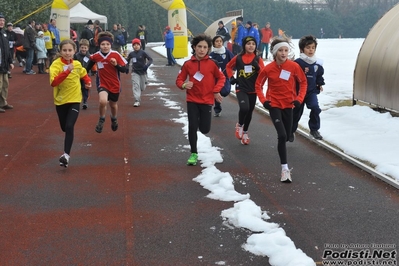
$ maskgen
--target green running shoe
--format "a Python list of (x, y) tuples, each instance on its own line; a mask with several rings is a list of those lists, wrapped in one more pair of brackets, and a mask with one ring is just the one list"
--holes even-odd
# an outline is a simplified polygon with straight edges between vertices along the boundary
[(198, 158), (198, 154), (196, 153), (191, 153), (191, 154), (187, 162), (187, 165), (196, 165), (197, 163)]

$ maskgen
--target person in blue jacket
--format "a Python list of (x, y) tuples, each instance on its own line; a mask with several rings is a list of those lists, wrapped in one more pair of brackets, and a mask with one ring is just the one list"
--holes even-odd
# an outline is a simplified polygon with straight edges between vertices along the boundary
[(167, 50), (167, 56), (168, 62), (167, 66), (171, 66), (175, 65), (176, 62), (173, 56), (174, 42), (174, 35), (170, 28), (170, 26), (167, 26), (166, 25), (164, 34), (165, 46)]
[[(226, 68), (227, 63), (235, 56), (222, 44), (224, 44), (224, 40), (223, 36), (217, 35), (212, 39), (212, 41), (213, 49), (209, 56), (211, 58), (217, 62), (219, 66), (226, 78), (224, 85), (221, 91), (220, 92), (221, 96), (225, 97), (229, 95), (231, 90), (231, 86), (229, 78), (227, 77)], [(215, 99), (214, 110), (214, 116), (218, 118), (221, 114), (222, 109), (221, 104), (221, 103), (216, 100)]]
[(242, 24), (243, 20), (243, 17), (239, 17), (236, 19), (237, 27), (237, 31), (235, 35), (233, 47), (233, 54), (235, 55), (239, 54), (242, 50), (243, 49), (242, 44), (242, 40), (246, 35), (246, 30)]
[(260, 42), (260, 38), (258, 29), (256, 29), (253, 25), (251, 21), (247, 21), (247, 22), (245, 26), (246, 30), (246, 34), (245, 37), (250, 36), (255, 38), (256, 39), (256, 43), (259, 44)]
[(311, 136), (318, 140), (322, 140), (323, 139), (318, 130), (320, 129), (320, 116), (321, 110), (319, 106), (317, 95), (322, 91), (325, 84), (323, 76), (324, 74), (324, 69), (321, 63), (317, 58), (315, 54), (317, 46), (316, 36), (308, 35), (302, 37), (299, 41), (300, 55), (301, 56), (294, 61), (299, 64), (306, 76), (307, 80), (307, 91), (303, 102), (299, 107), (295, 107), (293, 111), (293, 122), (292, 133), (287, 140), (293, 143), (295, 136), (294, 134), (297, 129), (299, 120), (300, 120), (303, 113), (305, 104), (310, 111), (308, 124)]

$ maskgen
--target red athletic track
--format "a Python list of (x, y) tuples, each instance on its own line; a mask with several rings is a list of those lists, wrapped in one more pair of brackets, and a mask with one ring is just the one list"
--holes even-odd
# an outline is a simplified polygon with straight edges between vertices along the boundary
[[(63, 152), (63, 137), (54, 108), (48, 75), (25, 75), (19, 67), (13, 70), (8, 100), (15, 108), (0, 115), (0, 265), (214, 265), (222, 260), (227, 265), (268, 265), (268, 259), (245, 251), (241, 248), (250, 232), (224, 226), (220, 212), (233, 206), (233, 202), (221, 202), (206, 198), (208, 192), (192, 179), (201, 173), (201, 166), (189, 167), (185, 165), (190, 152), (181, 145), (189, 145), (181, 125), (171, 120), (178, 117), (179, 112), (164, 106), (158, 87), (170, 88), (169, 96), (161, 96), (181, 103), (181, 108), (185, 110), (184, 93), (176, 88), (174, 82), (179, 67), (164, 67), (167, 60), (148, 50), (154, 58), (153, 71), (162, 85), (150, 85), (144, 93), (142, 107), (134, 108), (129, 75), (122, 74), (123, 90), (119, 103), (119, 130), (112, 133), (108, 111), (103, 133), (99, 134), (94, 131), (98, 116), (96, 91), (92, 90), (88, 110), (81, 110), (75, 129), (75, 138), (71, 154), (70, 168), (64, 169), (58, 165), (58, 158)], [(233, 98), (225, 98), (223, 117), (214, 119), (209, 138), (221, 148), (225, 161), (217, 168), (232, 173), (238, 191), (251, 194), (251, 198), (272, 216), (271, 222), (279, 223), (298, 247), (316, 261), (320, 261), (324, 243), (398, 243), (399, 198), (396, 190), (300, 137), (289, 148), (290, 159), (295, 167), (293, 174), (294, 182), (290, 185), (280, 184), (275, 131), (268, 119), (255, 112), (251, 128), (251, 145), (243, 146), (235, 140), (233, 131), (237, 114), (237, 105)], [(310, 161), (317, 161), (317, 166), (310, 166)]]

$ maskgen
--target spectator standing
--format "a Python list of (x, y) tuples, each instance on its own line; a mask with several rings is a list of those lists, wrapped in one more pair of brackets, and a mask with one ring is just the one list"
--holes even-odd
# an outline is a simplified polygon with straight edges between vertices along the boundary
[(173, 56), (174, 42), (174, 35), (172, 31), (171, 30), (170, 26), (166, 26), (165, 28), (164, 37), (165, 41), (165, 45), (167, 52), (167, 56), (168, 64), (165, 65), (167, 66), (174, 66), (175, 62), (175, 60)]
[(122, 54), (122, 45), (126, 44), (125, 43), (121, 43), (120, 38), (121, 35), (123, 39), (123, 35), (122, 32), (118, 29), (118, 25), (116, 24), (114, 24), (112, 29), (111, 32), (112, 33), (114, 37), (114, 42), (113, 40), (112, 46), (111, 48), (116, 51)]
[(218, 24), (218, 28), (216, 32), (216, 35), (221, 36), (223, 40), (223, 44), (226, 48), (227, 47), (227, 43), (231, 38), (230, 34), (228, 30), (224, 25), (223, 21), (219, 21)]
[(54, 34), (55, 38), (55, 43), (53, 45), (53, 49), (55, 48), (58, 53), (59, 50), (59, 45), (61, 40), (60, 39), (60, 33), (57, 27), (56, 26), (57, 22), (56, 19), (50, 19), (50, 24), (48, 25), (48, 29)]
[(46, 72), (44, 70), (44, 64), (47, 57), (47, 51), (45, 46), (45, 42), (43, 37), (44, 35), (43, 31), (39, 31), (38, 34), (38, 36), (36, 38), (36, 53), (38, 69), (39, 70), (38, 73), (41, 74), (46, 74)]
[[(271, 28), (270, 27), (270, 22), (267, 22), (265, 26), (265, 27), (260, 30), (261, 34), (261, 45), (260, 49), (261, 55), (263, 59), (268, 59), (269, 47), (269, 45), (273, 37), (273, 32)], [(263, 56), (263, 53), (265, 53), (265, 56)]]
[(39, 22), (35, 24), (35, 31), (38, 32), (42, 30), (42, 27), (41, 22), (40, 24)]
[(73, 27), (70, 27), (70, 38), (74, 41), (78, 48), (79, 43), (78, 40), (78, 35), (76, 31)]
[(245, 25), (247, 32), (245, 37), (248, 36), (254, 37), (256, 41), (257, 47), (260, 42), (260, 39), (258, 29), (254, 27), (251, 21), (247, 21), (246, 25)]
[(23, 47), (26, 51), (26, 56), (27, 56), (26, 60), (26, 64), (24, 72), (29, 75), (35, 74), (37, 73), (32, 70), (32, 64), (33, 62), (36, 43), (36, 36), (37, 34), (34, 28), (35, 26), (35, 21), (31, 19), (28, 23), (27, 27), (25, 28), (24, 35), (24, 42)]
[(22, 67), (25, 65), (26, 61), (25, 62), (26, 54), (26, 50), (25, 52), (23, 48), (24, 38), (24, 31), (21, 29), (19, 24), (17, 24), (13, 29), (16, 35), (16, 43), (14, 44), (15, 50), (15, 56), (17, 59), (19, 63), (19, 66)]
[(94, 36), (95, 52), (99, 51), (100, 49), (99, 45), (98, 40), (99, 33), (103, 31), (103, 30), (100, 25), (100, 21), (99, 20), (95, 20), (94, 23), (94, 30), (92, 27), (92, 29)]
[(50, 31), (48, 29), (47, 23), (46, 25), (44, 22), (43, 27), (43, 37), (45, 44), (45, 45), (47, 52), (47, 59), (49, 60), (45, 60), (45, 68), (47, 73), (48, 73), (48, 69), (49, 67), (52, 63), (55, 57), (56, 53), (55, 49), (53, 49), (53, 45), (55, 38), (54, 34)]
[(139, 24), (138, 29), (136, 32), (136, 38), (138, 38), (140, 40), (141, 44), (141, 49), (144, 50), (147, 43), (147, 32), (144, 25), (140, 25)]
[(237, 23), (234, 21), (232, 22), (231, 23), (231, 38), (228, 44), (227, 48), (232, 52), (233, 52), (233, 47), (236, 34), (237, 30), (237, 25), (236, 27)]
[(128, 30), (127, 32), (124, 26), (121, 26), (121, 30), (124, 37), (126, 43), (122, 48), (123, 51), (127, 51), (127, 46), (129, 35)]
[(242, 40), (246, 35), (246, 31), (243, 25), (242, 26), (243, 18), (244, 17), (239, 17), (236, 19), (237, 25), (237, 30), (235, 36), (233, 47), (233, 54), (235, 55), (239, 54), (242, 50)]
[(4, 32), (5, 20), (4, 14), (0, 13), (0, 60), (0, 113), (4, 113), (7, 109), (13, 109), (13, 106), (8, 104), (7, 100), (8, 94), (8, 88), (9, 84), (8, 79), (8, 71), (14, 68), (13, 60), (9, 51), (9, 44)]
[(94, 33), (93, 31), (94, 27), (92, 20), (89, 20), (86, 25), (84, 29), (81, 34), (81, 39), (85, 39), (89, 41), (89, 53), (92, 54), (96, 52), (96, 43)]
[(138, 38), (134, 38), (132, 42), (133, 51), (129, 53), (127, 60), (128, 67), (130, 62), (132, 59), (132, 87), (133, 93), (135, 100), (134, 107), (139, 107), (141, 104), (141, 92), (145, 90), (147, 81), (147, 71), (148, 67), (152, 64), (153, 60), (145, 51), (141, 49), (141, 42)]
[[(11, 23), (7, 23), (7, 28), (5, 32), (6, 32), (7, 38), (9, 42), (9, 49), (12, 59), (14, 59), (15, 55), (15, 48), (16, 38), (17, 38), (16, 34), (13, 30), (13, 24)], [(8, 72), (8, 78), (12, 78), (10, 69)]]

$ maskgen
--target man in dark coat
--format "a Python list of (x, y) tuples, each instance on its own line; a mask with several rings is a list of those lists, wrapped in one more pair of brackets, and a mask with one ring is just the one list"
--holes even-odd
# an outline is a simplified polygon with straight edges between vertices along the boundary
[(223, 40), (223, 44), (226, 48), (227, 47), (227, 43), (231, 38), (231, 37), (228, 30), (224, 25), (223, 21), (219, 21), (218, 24), (218, 28), (216, 32), (216, 35), (221, 36)]
[(93, 30), (94, 26), (92, 20), (89, 20), (86, 25), (86, 26), (82, 32), (80, 38), (81, 39), (85, 39), (89, 41), (89, 53), (92, 54), (96, 52), (96, 45), (95, 43)]
[[(16, 34), (13, 30), (13, 24), (11, 23), (7, 23), (7, 28), (5, 32), (6, 32), (7, 38), (9, 42), (9, 46), (11, 57), (14, 58), (14, 46), (16, 42), (17, 38)], [(11, 78), (12, 76), (10, 71), (8, 71), (8, 77)]]
[(35, 21), (33, 20), (28, 21), (28, 25), (25, 29), (24, 34), (24, 42), (23, 47), (26, 51), (27, 56), (26, 60), (26, 64), (24, 72), (30, 75), (35, 74), (37, 73), (32, 70), (32, 63), (34, 58), (34, 54), (36, 47), (36, 36), (37, 34), (34, 28), (35, 26)]
[(14, 69), (13, 60), (9, 51), (9, 42), (6, 36), (4, 29), (5, 23), (5, 19), (4, 15), (0, 13), (0, 113), (4, 113), (8, 109), (13, 109), (13, 106), (7, 103), (8, 89), (8, 72), (10, 68)]

